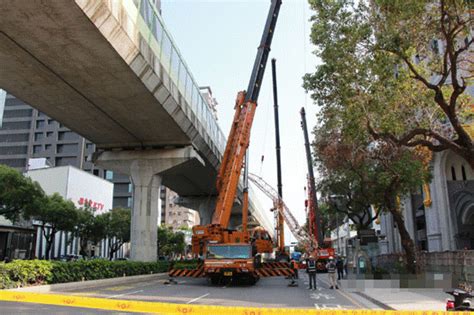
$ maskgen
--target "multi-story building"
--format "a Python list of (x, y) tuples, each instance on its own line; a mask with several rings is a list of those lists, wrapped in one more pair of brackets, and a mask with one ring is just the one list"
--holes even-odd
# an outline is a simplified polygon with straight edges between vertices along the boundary
[(174, 231), (182, 228), (190, 228), (200, 222), (198, 212), (187, 208), (182, 207), (176, 204), (175, 200), (178, 195), (174, 192), (169, 189), (165, 188), (164, 190), (165, 194), (165, 201), (162, 205), (164, 212), (164, 217), (162, 211), (162, 218), (161, 222), (172, 227)]
[(24, 173), (29, 168), (28, 161), (33, 158), (45, 158), (49, 166), (63, 166), (70, 165), (89, 172), (114, 183), (114, 194), (113, 207), (131, 207), (132, 201), (132, 186), (128, 176), (119, 174), (97, 167), (86, 159), (95, 151), (95, 145), (51, 118), (22, 101), (7, 93), (4, 101), (3, 122), (0, 128), (0, 163), (13, 167)]

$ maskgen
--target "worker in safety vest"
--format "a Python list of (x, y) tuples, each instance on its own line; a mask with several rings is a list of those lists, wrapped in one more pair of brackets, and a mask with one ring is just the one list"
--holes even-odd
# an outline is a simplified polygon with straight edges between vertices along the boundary
[(317, 287), (316, 282), (316, 272), (317, 270), (316, 265), (316, 261), (313, 256), (310, 256), (306, 264), (307, 271), (309, 278), (309, 287), (308, 289), (312, 290), (316, 290)]
[(298, 279), (299, 278), (298, 275), (298, 261), (294, 259), (292, 259), (290, 263), (291, 268), (293, 272), (293, 275), (294, 279)]
[(330, 289), (338, 289), (337, 283), (336, 280), (336, 264), (333, 257), (331, 256), (329, 258), (329, 262), (326, 264), (326, 268), (328, 272), (328, 276), (330, 285)]

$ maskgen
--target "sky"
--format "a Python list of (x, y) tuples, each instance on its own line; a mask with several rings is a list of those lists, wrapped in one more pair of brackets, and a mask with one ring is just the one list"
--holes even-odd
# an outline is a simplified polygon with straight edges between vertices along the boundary
[[(300, 126), (300, 108), (305, 106), (309, 129), (315, 125), (317, 108), (302, 87), (302, 76), (308, 72), (314, 72), (315, 67), (319, 61), (313, 53), (315, 47), (311, 45), (309, 38), (311, 26), (309, 20), (312, 14), (306, 0), (283, 0), (277, 24), (251, 133), (249, 171), (262, 177), (275, 188), (277, 187), (275, 141), (271, 67), (270, 58), (276, 58), (280, 128), (283, 189), (283, 199), (302, 225), (305, 220), (304, 204), (307, 169), (303, 136), (303, 132)], [(237, 91), (246, 90), (270, 4), (270, 0), (162, 0), (162, 16), (179, 49), (197, 82), (201, 86), (210, 86), (218, 104), (218, 122), (225, 135), (228, 134), (234, 112), (233, 108)], [(272, 202), (263, 195), (259, 195), (260, 203), (268, 210)], [(286, 230), (286, 243), (296, 240)], [(264, 162), (260, 162), (263, 154)]]

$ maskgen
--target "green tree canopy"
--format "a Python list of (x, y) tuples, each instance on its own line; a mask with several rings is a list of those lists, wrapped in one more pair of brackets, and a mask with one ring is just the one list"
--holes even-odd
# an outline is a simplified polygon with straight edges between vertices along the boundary
[(336, 123), (335, 118), (352, 120), (343, 127), (356, 138), (358, 129), (353, 127), (361, 124), (367, 128), (373, 138), (401, 146), (412, 147), (424, 146), (432, 151), (452, 150), (464, 158), (474, 169), (474, 146), (469, 124), (473, 118), (473, 97), (467, 94), (467, 87), (473, 84), (474, 74), (474, 64), (472, 58), (473, 37), (470, 33), (474, 16), (469, 10), (469, 0), (406, 0), (402, 1), (384, 0), (363, 1), (343, 0), (308, 0), (314, 12), (311, 39), (317, 48), (315, 53), (322, 61), (314, 73), (307, 74), (304, 78), (304, 87), (311, 92), (313, 98), (321, 108), (321, 119)]
[(44, 201), (45, 196), (44, 192), (37, 182), (33, 182), (30, 178), (24, 176), (16, 170), (7, 166), (0, 164), (0, 215), (4, 215), (6, 218), (15, 222), (21, 218), (24, 213), (33, 213)]
[(131, 210), (124, 208), (114, 208), (108, 212), (101, 214), (96, 217), (96, 221), (99, 226), (105, 226), (106, 235), (109, 239), (109, 259), (112, 260), (115, 253), (126, 243), (130, 241), (131, 233)]
[(89, 207), (85, 207), (77, 210), (78, 218), (76, 225), (75, 230), (76, 235), (80, 238), (80, 254), (84, 256), (90, 256), (90, 252), (85, 251), (89, 242), (96, 243), (103, 239), (107, 236), (106, 230), (107, 226), (107, 221), (101, 216), (94, 216), (94, 210)]
[(185, 237), (184, 233), (180, 232), (174, 232), (170, 226), (160, 225), (162, 226), (158, 226), (157, 238), (158, 246), (158, 256), (168, 256), (174, 254), (180, 254), (184, 253), (185, 247)]
[(58, 193), (54, 193), (53, 195), (45, 197), (40, 206), (25, 214), (26, 216), (42, 222), (43, 234), (46, 239), (46, 259), (50, 259), (50, 253), (55, 236), (58, 231), (73, 232), (78, 220), (78, 212), (73, 202), (69, 200), (65, 200)]

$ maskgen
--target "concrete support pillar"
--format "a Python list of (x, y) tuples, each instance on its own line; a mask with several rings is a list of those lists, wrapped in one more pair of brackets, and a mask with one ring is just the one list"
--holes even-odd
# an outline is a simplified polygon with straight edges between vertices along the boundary
[(139, 160), (132, 162), (131, 169), (131, 177), (133, 185), (133, 206), (131, 222), (131, 259), (142, 261), (156, 261), (157, 257), (157, 230), (159, 209), (158, 202), (160, 196), (161, 176), (155, 175), (153, 167), (153, 162)]
[(200, 225), (203, 225), (210, 224), (212, 220), (212, 216), (215, 210), (216, 198), (214, 197), (210, 199), (212, 200), (204, 201), (200, 202), (200, 203), (197, 210), (199, 214), (200, 218)]
[(425, 208), (425, 214), (428, 244), (428, 250), (431, 252), (450, 250), (456, 249), (456, 244), (454, 236), (457, 232), (457, 227), (450, 208), (447, 182), (448, 178), (446, 174), (446, 166), (447, 162), (452, 157), (449, 151), (444, 151), (446, 152), (435, 153), (432, 161), (433, 173), (433, 179), (430, 185), (432, 200), (432, 206)]
[(130, 175), (133, 185), (133, 204), (131, 226), (131, 259), (137, 261), (157, 261), (157, 235), (158, 217), (159, 211), (158, 202), (160, 195), (160, 188), (162, 180), (160, 173), (192, 159), (196, 159), (204, 164), (202, 160), (192, 147), (178, 149), (141, 150), (127, 151), (107, 151), (96, 153), (93, 158), (95, 164), (105, 168), (111, 170), (124, 174)]

